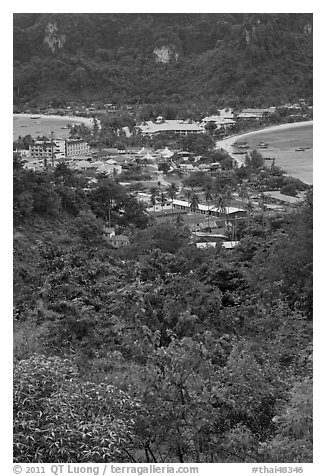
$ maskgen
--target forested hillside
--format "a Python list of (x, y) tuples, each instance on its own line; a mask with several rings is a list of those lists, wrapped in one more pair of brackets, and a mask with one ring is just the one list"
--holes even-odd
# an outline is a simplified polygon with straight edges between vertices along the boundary
[[(45, 172), (27, 171), (17, 158), (14, 163), (14, 288), (15, 294), (14, 345), (14, 458), (16, 462), (212, 462), (278, 462), (291, 463), (312, 461), (312, 198), (309, 193), (306, 202), (291, 212), (267, 217), (259, 214), (250, 220), (245, 219), (244, 236), (234, 252), (218, 248), (202, 250), (189, 243), (189, 230), (182, 221), (159, 224), (149, 220), (142, 206), (117, 183), (102, 176), (92, 189), (87, 190), (82, 175), (61, 165)], [(115, 250), (104, 242), (100, 234), (109, 206), (113, 225), (129, 234), (130, 245)]]
[(239, 105), (276, 105), (302, 97), (312, 100), (312, 14), (14, 14), (14, 103), (18, 105), (30, 101), (37, 106), (46, 105), (53, 101), (64, 104), (77, 100), (124, 104), (151, 103), (170, 101), (175, 103), (213, 101), (230, 106)]

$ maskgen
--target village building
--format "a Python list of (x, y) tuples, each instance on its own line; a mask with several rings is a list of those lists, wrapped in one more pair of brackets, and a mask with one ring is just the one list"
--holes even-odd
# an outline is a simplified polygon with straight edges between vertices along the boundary
[(301, 195), (296, 197), (283, 194), (279, 191), (266, 191), (264, 192), (264, 196), (269, 198), (276, 202), (280, 202), (289, 205), (295, 205), (302, 202), (304, 199), (304, 194)]
[(221, 109), (223, 110), (219, 110), (217, 115), (213, 115), (209, 116), (203, 118), (201, 122), (205, 127), (207, 124), (212, 122), (216, 124), (216, 128), (219, 129), (224, 129), (228, 128), (236, 123), (233, 112), (231, 109)]
[(87, 156), (90, 152), (90, 148), (84, 140), (80, 139), (52, 139), (48, 140), (36, 140), (33, 144), (29, 146), (29, 153), (31, 158), (38, 159), (49, 159), (58, 160), (63, 159), (66, 157)]
[(117, 235), (115, 234), (115, 230), (114, 228), (104, 224), (102, 232), (102, 236), (106, 243), (110, 245), (115, 248), (119, 248), (123, 246), (125, 246), (129, 244), (129, 240), (127, 236), (123, 235)]
[(84, 140), (80, 139), (66, 139), (64, 142), (64, 152), (66, 157), (70, 157), (84, 155), (88, 155), (90, 152), (90, 148), (88, 144)]
[(151, 121), (148, 121), (136, 126), (139, 130), (143, 136), (152, 136), (164, 132), (171, 132), (183, 136), (190, 134), (196, 134), (205, 132), (204, 126), (196, 122), (185, 121), (179, 120), (165, 120), (160, 116), (155, 122)]
[(96, 169), (97, 173), (103, 173), (109, 175), (118, 175), (122, 173), (122, 166), (115, 163), (108, 163), (109, 161), (105, 162), (107, 163), (103, 163)]
[(58, 140), (36, 140), (33, 144), (29, 146), (30, 157), (34, 159), (55, 159), (56, 155), (60, 155), (64, 154), (64, 141)]
[(243, 109), (241, 112), (236, 115), (237, 119), (245, 119), (243, 120), (249, 119), (247, 120), (253, 119), (258, 120), (264, 117), (266, 117), (272, 114), (276, 111), (276, 107), (271, 107), (269, 108), (260, 108), (256, 109), (250, 108)]
[[(235, 248), (239, 243), (239, 241), (223, 241), (222, 244), (222, 248), (226, 249), (227, 250), (231, 250)], [(196, 243), (196, 247), (201, 249), (206, 248), (216, 247), (217, 246), (217, 242), (213, 241), (214, 242), (198, 242)]]
[[(222, 217), (224, 216), (230, 218), (240, 218), (245, 217), (247, 213), (244, 209), (233, 207), (225, 207), (225, 209), (220, 208), (220, 207), (204, 205), (199, 203), (196, 211), (199, 213), (217, 217)], [(182, 200), (174, 200), (172, 206), (177, 209), (185, 210), (190, 211), (190, 202)]]
[(159, 152), (159, 153), (161, 157), (166, 159), (170, 158), (174, 155), (174, 151), (173, 153), (168, 147), (164, 147), (166, 148), (160, 151)]

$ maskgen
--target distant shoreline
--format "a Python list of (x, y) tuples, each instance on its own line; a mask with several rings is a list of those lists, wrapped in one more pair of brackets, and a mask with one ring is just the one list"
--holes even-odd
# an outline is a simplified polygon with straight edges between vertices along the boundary
[(248, 136), (249, 135), (253, 135), (264, 132), (272, 132), (280, 130), (284, 130), (313, 125), (313, 120), (308, 121), (288, 123), (270, 126), (265, 127), (251, 131), (246, 132), (232, 135), (222, 140), (216, 141), (216, 148), (221, 148), (226, 150), (232, 157), (236, 159), (239, 164), (240, 165), (244, 163), (244, 160), (240, 158), (236, 153), (235, 155), (232, 148), (232, 144)]
[(90, 127), (94, 126), (93, 125), (93, 118), (90, 118), (82, 116), (70, 116), (52, 115), (40, 114), (34, 113), (36, 114), (26, 113), (15, 113), (14, 112), (13, 117), (28, 118), (36, 117), (36, 116), (41, 119), (51, 119), (69, 121), (82, 123)]
[(273, 132), (273, 131), (296, 128), (311, 125), (313, 125), (313, 119), (308, 121), (296, 122), (276, 125), (264, 127), (255, 130), (237, 134), (231, 135), (226, 138), (216, 142), (216, 146), (219, 148), (225, 148), (222, 144), (229, 145), (230, 140), (233, 143), (238, 140), (249, 135), (252, 135), (263, 132)]
[[(291, 130), (292, 129), (296, 129), (307, 126), (313, 126), (313, 120), (308, 121), (288, 123), (270, 126), (265, 127), (251, 131), (246, 132), (232, 135), (222, 140), (216, 142), (216, 148), (226, 150), (231, 157), (237, 161), (238, 166), (244, 165), (245, 161), (244, 155), (239, 155), (235, 153), (234, 147), (231, 147), (233, 143), (244, 139), (249, 136), (266, 133)], [(302, 176), (299, 173), (298, 176), (304, 183), (312, 184), (312, 182), (308, 181)], [(293, 176), (293, 172), (287, 173), (291, 176)]]

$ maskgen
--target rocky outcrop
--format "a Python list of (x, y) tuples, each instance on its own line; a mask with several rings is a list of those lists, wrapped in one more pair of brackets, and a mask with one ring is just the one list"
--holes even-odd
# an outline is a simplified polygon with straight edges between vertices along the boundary
[(156, 57), (155, 59), (157, 61), (155, 62), (168, 63), (171, 61), (177, 61), (180, 55), (176, 52), (174, 47), (170, 45), (163, 45), (155, 48), (153, 52)]
[(55, 49), (58, 48), (62, 48), (66, 40), (66, 36), (64, 34), (60, 34), (58, 31), (57, 24), (55, 23), (48, 23), (48, 24), (45, 28), (45, 34), (44, 41), (52, 51), (54, 53)]

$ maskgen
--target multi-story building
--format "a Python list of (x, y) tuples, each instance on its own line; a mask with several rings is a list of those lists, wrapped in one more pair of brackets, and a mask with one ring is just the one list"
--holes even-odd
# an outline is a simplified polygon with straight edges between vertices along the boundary
[(53, 161), (64, 156), (64, 141), (60, 140), (38, 140), (34, 142), (34, 144), (29, 146), (30, 157), (36, 159), (46, 160)]
[(50, 140), (38, 140), (34, 142), (34, 144), (29, 147), (30, 157), (36, 159), (48, 160), (53, 161), (67, 157), (83, 156), (87, 156), (90, 152), (90, 148), (84, 140), (80, 139), (68, 139), (64, 140), (58, 139), (54, 139)]
[(67, 139), (66, 138), (64, 147), (65, 155), (66, 157), (70, 157), (82, 155), (88, 155), (90, 152), (90, 148), (88, 144), (84, 140), (80, 139)]

